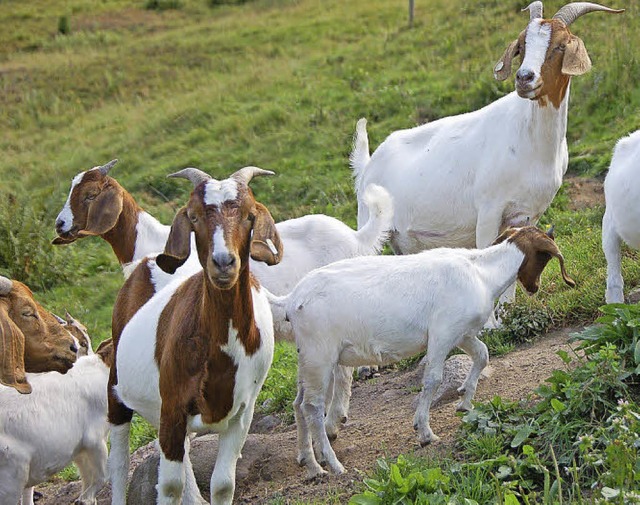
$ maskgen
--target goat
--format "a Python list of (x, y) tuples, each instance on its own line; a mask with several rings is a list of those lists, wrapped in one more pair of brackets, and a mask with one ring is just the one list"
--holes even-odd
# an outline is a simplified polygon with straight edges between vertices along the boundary
[(77, 357), (78, 347), (73, 337), (56, 319), (54, 315), (46, 311), (34, 298), (30, 289), (23, 283), (0, 276), (0, 384), (11, 387), (24, 394), (32, 392), (25, 372), (37, 372), (56, 371), (64, 375), (72, 366)]
[[(516, 74), (515, 91), (474, 112), (443, 118), (421, 126), (391, 133), (370, 157), (364, 119), (358, 123), (351, 159), (357, 195), (370, 183), (379, 184), (389, 191), (394, 201), (393, 228), (389, 243), (396, 254), (407, 254), (437, 247), (487, 247), (507, 227), (535, 224), (550, 204), (560, 186), (568, 164), (566, 132), (571, 77), (583, 74), (591, 68), (591, 62), (582, 40), (569, 32), (569, 26), (582, 15), (594, 11), (617, 13), (624, 12), (592, 3), (582, 2), (566, 4), (550, 19), (543, 19), (543, 2), (537, 1), (529, 5), (530, 19), (527, 27), (508, 47), (494, 68), (494, 78), (504, 80), (510, 75), (513, 57), (520, 56), (523, 62)], [(358, 199), (358, 227), (368, 218), (366, 206)], [(503, 301), (514, 301), (515, 284), (505, 294)]]
[(46, 480), (72, 462), (76, 462), (82, 478), (82, 492), (75, 504), (96, 505), (96, 495), (106, 481), (107, 447), (107, 400), (105, 392), (109, 372), (107, 363), (112, 350), (108, 344), (100, 347), (96, 353), (79, 358), (69, 372), (64, 375), (51, 372), (27, 375), (33, 392), (25, 398), (9, 387), (0, 386), (0, 445), (3, 449), (0, 453), (0, 503), (10, 505), (33, 505), (33, 486)]
[[(235, 487), (235, 467), (249, 428), (257, 395), (264, 381), (273, 356), (273, 328), (271, 311), (264, 291), (250, 272), (249, 256), (272, 265), (278, 263), (283, 251), (275, 224), (266, 207), (255, 200), (248, 184), (254, 176), (274, 174), (255, 167), (245, 167), (221, 182), (192, 167), (172, 175), (190, 179), (195, 186), (189, 201), (175, 217), (165, 249), (154, 261), (160, 268), (172, 274), (190, 255), (189, 234), (194, 231), (201, 271), (186, 279), (177, 279), (156, 294), (124, 324), (114, 324), (113, 337), (116, 353), (109, 384), (109, 419), (112, 424), (109, 461), (114, 505), (124, 505), (129, 455), (127, 442), (132, 410), (137, 411), (158, 429), (161, 454), (158, 481), (158, 503), (200, 503), (202, 499), (196, 485), (188, 454), (190, 432), (219, 431), (219, 451), (211, 482), (211, 503), (231, 503)], [(119, 296), (114, 311), (114, 323), (131, 315), (121, 307), (128, 297), (139, 293), (134, 282), (135, 271), (123, 288), (129, 295)]]
[(640, 164), (640, 129), (630, 135), (619, 140), (615, 147), (609, 170), (604, 183), (604, 188), (606, 207), (602, 223), (602, 245), (607, 263), (606, 303), (624, 303), (623, 282), (621, 267), (621, 246), (622, 242), (636, 249), (640, 249), (640, 211), (637, 204), (640, 193), (640, 186), (635, 182)]
[(457, 346), (473, 358), (473, 366), (460, 391), (465, 394), (457, 409), (469, 411), (480, 373), (488, 361), (487, 347), (476, 336), (493, 309), (495, 301), (508, 285), (518, 280), (529, 293), (538, 291), (541, 272), (553, 256), (559, 259), (563, 280), (570, 286), (576, 285), (566, 272), (563, 258), (552, 237), (534, 227), (508, 228), (498, 238), (493, 246), (483, 249), (435, 249), (404, 256), (372, 256), (347, 259), (313, 271), (303, 278), (288, 296), (272, 298), (271, 303), (281, 306), (292, 324), (299, 355), (298, 392), (294, 405), (298, 434), (298, 462), (306, 465), (310, 478), (326, 473), (317, 462), (312, 445), (335, 473), (342, 473), (344, 469), (331, 448), (324, 426), (325, 401), (335, 366), (356, 366), (371, 363), (386, 365), (427, 350), (423, 387), (414, 421), (422, 446), (437, 439), (429, 426), (429, 411), (433, 395), (441, 383), (444, 362), (449, 352)]

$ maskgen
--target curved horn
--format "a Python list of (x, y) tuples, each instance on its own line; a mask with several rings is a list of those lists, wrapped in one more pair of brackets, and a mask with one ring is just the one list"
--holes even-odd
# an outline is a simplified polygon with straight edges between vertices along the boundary
[(530, 21), (535, 19), (539, 19), (543, 17), (543, 3), (540, 1), (534, 1), (526, 7), (520, 10), (523, 12), (529, 9), (530, 15)]
[(545, 233), (547, 236), (553, 239), (554, 237), (555, 224), (554, 224), (549, 227), (549, 228)]
[(602, 11), (612, 13), (620, 13), (624, 12), (624, 9), (614, 9), (590, 2), (573, 2), (562, 7), (553, 17), (553, 19), (559, 19), (567, 26), (571, 25), (576, 19), (585, 14), (595, 11)]
[(111, 169), (118, 161), (118, 159), (114, 159), (112, 160), (106, 164), (98, 168), (102, 175), (106, 176)]
[(0, 295), (7, 295), (11, 290), (13, 286), (13, 282), (9, 279), (3, 276), (0, 276)]
[(210, 175), (196, 168), (189, 167), (169, 175), (166, 177), (180, 178), (184, 178), (189, 180), (194, 184), (194, 188), (203, 182), (211, 180), (212, 178)]
[(267, 170), (262, 169), (254, 166), (247, 166), (235, 172), (231, 177), (235, 179), (248, 185), (252, 178), (256, 176), (269, 175), (275, 175), (275, 172)]

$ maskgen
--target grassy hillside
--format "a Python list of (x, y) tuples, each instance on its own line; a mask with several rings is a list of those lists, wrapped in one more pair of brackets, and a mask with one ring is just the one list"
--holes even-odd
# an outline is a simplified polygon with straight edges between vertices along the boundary
[[(406, 0), (262, 0), (215, 7), (205, 0), (180, 0), (178, 9), (148, 11), (143, 0), (89, 1), (6, 0), (0, 4), (0, 83), (0, 150), (0, 272), (27, 281), (50, 309), (69, 310), (83, 320), (99, 341), (109, 335), (110, 311), (122, 276), (109, 247), (99, 239), (87, 239), (62, 249), (50, 247), (55, 217), (66, 199), (71, 177), (80, 171), (117, 157), (121, 160), (111, 173), (151, 212), (168, 223), (189, 192), (189, 185), (165, 179), (166, 174), (186, 166), (196, 166), (219, 178), (249, 163), (277, 171), (278, 177), (254, 182), (255, 193), (280, 220), (316, 211), (333, 215), (354, 226), (356, 209), (347, 159), (356, 118), (367, 116), (372, 148), (378, 145), (390, 131), (477, 108), (512, 90), (513, 80), (498, 84), (492, 77), (493, 64), (526, 24), (529, 15), (518, 12), (526, 1), (418, 0), (415, 26), (408, 30)], [(616, 139), (638, 127), (640, 104), (637, 19), (640, 8), (633, 3), (621, 17), (595, 13), (578, 20), (572, 30), (583, 38), (595, 65), (591, 73), (573, 80), (569, 123), (570, 171), (593, 175), (604, 173)], [(560, 198), (542, 222), (555, 221), (560, 244), (580, 288), (571, 292), (562, 286), (556, 269), (546, 277), (541, 296), (529, 303), (548, 306), (556, 320), (590, 320), (603, 297), (604, 260), (598, 246), (601, 209), (578, 214), (566, 211), (566, 198)], [(627, 258), (625, 265), (631, 285), (640, 279), (634, 260)], [(563, 2), (546, 2), (547, 14), (554, 12)], [(67, 24), (66, 36), (57, 32)]]

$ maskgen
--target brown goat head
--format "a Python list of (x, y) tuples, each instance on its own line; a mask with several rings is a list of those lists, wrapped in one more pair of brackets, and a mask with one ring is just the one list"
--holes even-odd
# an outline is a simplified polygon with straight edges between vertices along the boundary
[(65, 205), (56, 220), (56, 231), (59, 236), (52, 241), (53, 245), (67, 244), (85, 236), (102, 235), (110, 230), (116, 225), (123, 208), (123, 198), (124, 190), (114, 179), (108, 176), (109, 171), (118, 160), (113, 160), (103, 166), (99, 166), (79, 174), (73, 179), (70, 191)]
[(38, 372), (57, 371), (64, 374), (71, 368), (76, 360), (78, 349), (72, 336), (60, 323), (53, 314), (46, 311), (37, 303), (28, 287), (20, 282), (0, 276), (0, 382), (14, 388), (23, 393), (28, 393), (31, 389), (26, 380), (25, 372)]
[(518, 272), (518, 279), (528, 293), (532, 294), (538, 291), (542, 272), (550, 260), (555, 257), (559, 260), (562, 278), (568, 286), (575, 287), (575, 281), (567, 275), (563, 256), (555, 243), (552, 230), (546, 233), (533, 226), (528, 226), (520, 228), (510, 228), (506, 230), (495, 240), (494, 244), (508, 241), (516, 245), (524, 254), (524, 258)]
[(494, 77), (499, 80), (504, 80), (510, 75), (513, 57), (520, 56), (522, 64), (516, 74), (516, 91), (520, 97), (538, 101), (544, 106), (549, 100), (557, 109), (565, 96), (571, 76), (585, 74), (591, 67), (591, 61), (582, 40), (569, 31), (569, 25), (579, 17), (590, 12), (599, 11), (614, 13), (624, 12), (588, 2), (578, 2), (565, 5), (549, 20), (542, 18), (543, 7), (541, 1), (535, 1), (524, 10), (530, 10), (530, 21), (526, 29), (520, 33), (519, 37), (510, 44), (494, 68)]
[(256, 201), (248, 184), (252, 177), (259, 175), (270, 175), (274, 173), (254, 167), (244, 167), (225, 180), (219, 181), (196, 169), (189, 168), (171, 176), (189, 178), (195, 186), (187, 205), (180, 210), (174, 219), (164, 253), (155, 258), (159, 267), (171, 274), (185, 262), (190, 253), (190, 233), (194, 231), (199, 260), (209, 280), (219, 289), (228, 289), (234, 286), (242, 269), (246, 267), (250, 254), (253, 259), (272, 265), (278, 263), (282, 256), (282, 245), (272, 217), (266, 207)]

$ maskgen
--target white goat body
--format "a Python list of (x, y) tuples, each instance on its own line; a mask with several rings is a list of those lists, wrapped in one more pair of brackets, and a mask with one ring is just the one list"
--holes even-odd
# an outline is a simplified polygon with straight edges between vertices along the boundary
[[(533, 227), (508, 230), (501, 236), (502, 242), (486, 249), (438, 249), (407, 256), (376, 256), (347, 259), (313, 271), (303, 278), (289, 295), (271, 300), (283, 308), (292, 324), (299, 355), (299, 389), (295, 404), (298, 429), (299, 462), (305, 462), (311, 477), (325, 472), (316, 462), (310, 440), (335, 473), (344, 471), (330, 446), (324, 427), (324, 409), (336, 365), (355, 366), (373, 363), (389, 364), (427, 349), (424, 387), (414, 421), (422, 445), (436, 438), (429, 425), (429, 409), (432, 397), (441, 381), (444, 361), (451, 350), (458, 346), (473, 357), (473, 367), (462, 388), (465, 396), (457, 408), (470, 409), (479, 374), (488, 362), (487, 348), (476, 336), (489, 315), (498, 296), (518, 278), (530, 292), (538, 290), (539, 276), (547, 261), (553, 256), (560, 258), (563, 275), (568, 285), (574, 282), (565, 273), (563, 260), (552, 239)], [(545, 263), (525, 262), (525, 256), (542, 252), (548, 254)], [(345, 382), (334, 387), (349, 387)]]
[(606, 303), (624, 303), (623, 282), (621, 267), (621, 246), (622, 242), (635, 249), (640, 249), (640, 185), (638, 176), (640, 175), (640, 129), (630, 135), (619, 140), (614, 150), (609, 170), (604, 183), (604, 188), (606, 208), (602, 224), (602, 245), (607, 262), (607, 276)]
[(106, 389), (109, 369), (97, 353), (80, 358), (64, 376), (56, 372), (27, 374), (33, 389), (31, 395), (21, 395), (11, 388), (0, 386), (0, 445), (3, 449), (0, 453), (0, 504), (15, 505), (22, 499), (22, 505), (32, 505), (33, 486), (46, 480), (74, 461), (78, 467), (82, 478), (82, 492), (78, 503), (95, 504), (95, 496), (106, 480), (107, 449), (106, 438), (108, 434)]

